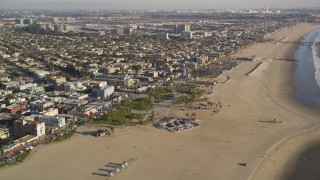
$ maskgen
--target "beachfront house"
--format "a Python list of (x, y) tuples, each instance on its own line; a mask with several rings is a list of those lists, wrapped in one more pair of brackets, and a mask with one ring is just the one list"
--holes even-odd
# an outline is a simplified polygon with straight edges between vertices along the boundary
[(22, 118), (13, 122), (13, 132), (15, 137), (22, 137), (27, 135), (31, 135), (39, 137), (45, 135), (45, 123), (43, 122), (28, 120)]

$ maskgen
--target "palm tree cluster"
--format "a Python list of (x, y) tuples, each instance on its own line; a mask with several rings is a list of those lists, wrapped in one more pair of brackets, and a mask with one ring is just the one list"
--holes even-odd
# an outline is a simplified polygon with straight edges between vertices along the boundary
[(152, 98), (153, 97), (155, 102), (163, 102), (163, 101), (171, 98), (175, 96), (174, 95), (171, 89), (167, 88), (160, 87), (152, 89), (150, 89), (152, 88), (148, 89), (148, 95), (151, 100)]
[(199, 89), (193, 85), (186, 85), (177, 89), (180, 93), (182, 93), (184, 94), (180, 96), (177, 102), (177, 104), (185, 104), (185, 105), (190, 107), (196, 102), (200, 101), (202, 99), (200, 99), (204, 92), (204, 90)]
[(222, 105), (220, 101), (217, 102), (213, 101), (215, 102), (209, 101), (207, 101), (207, 108), (213, 109), (212, 111), (212, 115), (215, 113), (221, 112), (219, 111), (222, 109)]

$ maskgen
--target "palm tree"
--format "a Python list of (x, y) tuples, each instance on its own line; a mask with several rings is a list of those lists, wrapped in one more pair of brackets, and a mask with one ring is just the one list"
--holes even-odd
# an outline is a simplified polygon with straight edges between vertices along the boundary
[(218, 103), (219, 108), (221, 109), (222, 107), (220, 100)]
[(196, 113), (194, 112), (192, 112), (191, 116), (194, 120), (196, 117)]
[(155, 115), (154, 107), (151, 114), (152, 121), (153, 121), (155, 117), (154, 113)]
[(211, 108), (212, 110), (213, 102), (211, 101), (207, 101), (207, 108)]

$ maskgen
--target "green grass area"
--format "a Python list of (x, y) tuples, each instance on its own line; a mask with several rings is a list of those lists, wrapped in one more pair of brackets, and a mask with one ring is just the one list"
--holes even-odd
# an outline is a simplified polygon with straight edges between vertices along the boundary
[(91, 88), (86, 88), (88, 89), (78, 91), (78, 93), (82, 94), (86, 94), (94, 92), (93, 91), (93, 89)]
[(16, 165), (16, 164), (24, 161), (31, 153), (30, 149), (29, 151), (26, 151), (19, 155), (14, 162), (10, 163), (4, 163), (0, 164), (0, 168), (3, 168), (9, 166)]
[(170, 99), (174, 97), (173, 91), (167, 88), (163, 88), (159, 87), (161, 88), (156, 88), (151, 90), (148, 94), (154, 97), (154, 101), (157, 103), (164, 102), (162, 101)]
[(114, 110), (103, 116), (92, 120), (94, 121), (92, 122), (96, 123), (116, 125), (130, 125), (132, 124), (132, 120), (135, 119), (142, 120), (144, 116), (145, 115), (140, 114), (136, 114), (131, 112), (131, 110), (122, 108), (117, 108), (119, 109)]
[(176, 90), (180, 93), (189, 94), (193, 91), (198, 88), (196, 85), (191, 85), (193, 84), (189, 85), (183, 85), (176, 88)]
[(198, 88), (197, 86), (193, 85), (184, 85), (177, 88), (177, 91), (183, 94), (178, 98), (176, 102), (173, 103), (174, 105), (179, 104), (184, 104), (188, 106), (192, 106), (194, 103), (199, 102), (206, 102), (207, 100), (207, 98), (202, 98), (203, 94), (204, 94), (204, 90)]
[(31, 153), (31, 151), (28, 151), (24, 152), (17, 157), (16, 161), (19, 162), (23, 162)]
[(74, 134), (74, 132), (73, 131), (69, 131), (69, 132), (64, 134), (64, 135), (60, 137), (60, 136), (53, 140), (53, 142), (58, 142), (71, 138)]
[(203, 99), (199, 99), (198, 102), (206, 102), (210, 99), (206, 98), (201, 98)]
[(13, 164), (7, 163), (2, 163), (1, 165), (0, 163), (0, 168), (3, 168), (11, 165)]
[(140, 98), (133, 100), (135, 101), (129, 102), (127, 103), (126, 106), (131, 109), (140, 110), (149, 110), (153, 108), (153, 105), (151, 99), (148, 97), (142, 97)]

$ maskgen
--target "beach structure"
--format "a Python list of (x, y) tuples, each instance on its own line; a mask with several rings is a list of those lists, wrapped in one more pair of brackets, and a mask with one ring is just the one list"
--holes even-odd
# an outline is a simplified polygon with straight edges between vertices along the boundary
[(160, 121), (154, 124), (155, 127), (159, 127), (160, 128), (165, 129), (171, 132), (181, 132), (194, 129), (200, 126), (198, 123), (194, 122), (195, 121), (194, 119), (186, 118), (173, 118), (163, 117)]

